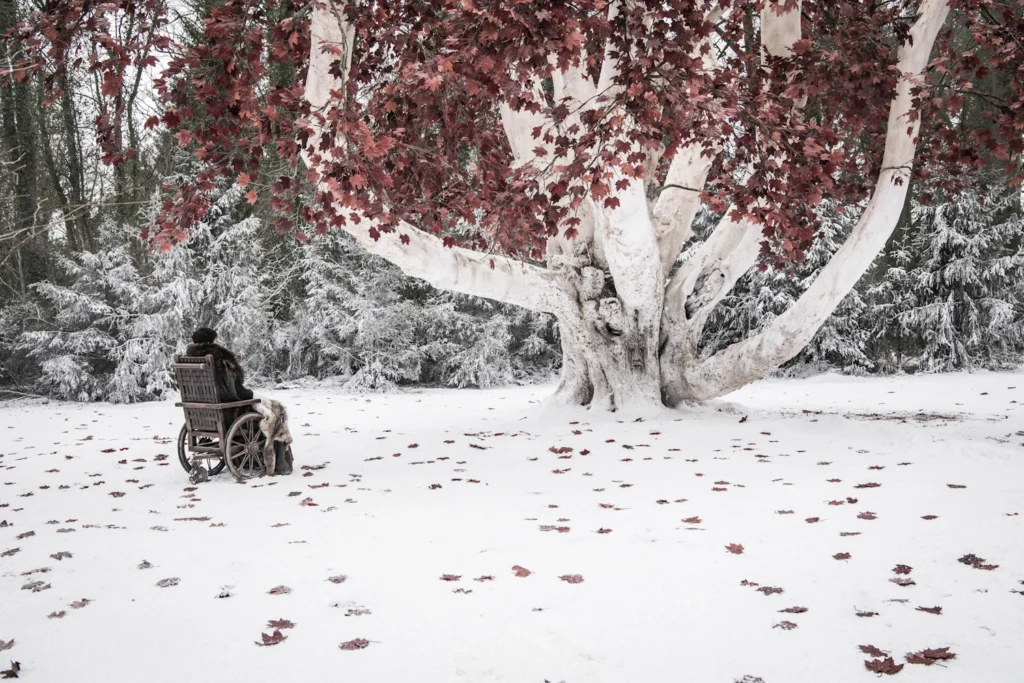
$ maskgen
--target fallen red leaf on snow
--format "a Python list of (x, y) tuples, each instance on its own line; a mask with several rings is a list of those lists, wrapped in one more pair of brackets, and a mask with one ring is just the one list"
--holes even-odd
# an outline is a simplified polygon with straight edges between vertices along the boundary
[(977, 569), (989, 571), (993, 570), (999, 567), (999, 565), (984, 564), (987, 561), (982, 558), (978, 557), (973, 554), (968, 554), (958, 559), (959, 562)]
[(742, 544), (731, 543), (725, 546), (728, 552), (734, 554), (741, 554), (744, 552), (744, 548)]
[(883, 659), (869, 660), (865, 661), (865, 667), (871, 672), (880, 674), (893, 675), (900, 672), (904, 668), (904, 664), (896, 664), (892, 658), (890, 657)]
[(280, 630), (276, 630), (270, 635), (263, 633), (261, 634), (262, 642), (256, 641), (257, 646), (272, 646), (280, 643), (287, 639), (286, 635), (282, 634)]
[(956, 654), (949, 651), (948, 647), (933, 649), (927, 649), (914, 653), (910, 653), (906, 655), (907, 662), (913, 664), (921, 664), (929, 666), (941, 661), (951, 660), (955, 658)]
[(521, 578), (529, 576), (532, 572), (524, 567), (517, 565), (513, 565), (512, 569), (515, 573), (516, 576)]
[(294, 628), (295, 624), (287, 619), (278, 619), (276, 620), (268, 621), (267, 628), (276, 630), (279, 629), (287, 629)]
[(566, 574), (559, 577), (561, 580), (571, 584), (578, 584), (583, 582), (584, 580), (582, 576), (578, 574), (574, 574), (570, 575)]
[(339, 645), (339, 649), (349, 651), (364, 649), (369, 646), (369, 641), (361, 638), (357, 638), (350, 641), (344, 642)]

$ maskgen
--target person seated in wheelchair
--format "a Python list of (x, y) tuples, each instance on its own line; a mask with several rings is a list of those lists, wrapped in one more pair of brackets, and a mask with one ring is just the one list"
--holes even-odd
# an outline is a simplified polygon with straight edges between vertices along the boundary
[(216, 380), (220, 402), (233, 402), (252, 399), (254, 395), (252, 391), (244, 386), (245, 374), (240, 364), (232, 352), (226, 348), (216, 343), (217, 335), (216, 331), (207, 327), (200, 327), (192, 333), (192, 343), (186, 348), (185, 355), (192, 357), (204, 357), (211, 354), (214, 361)]
[[(226, 348), (216, 343), (217, 333), (213, 328), (201, 327), (192, 332), (192, 343), (187, 346), (185, 355), (192, 357), (212, 356), (219, 401), (225, 403), (254, 399), (254, 392), (244, 386), (245, 373), (234, 354)], [(290, 474), (292, 470), (291, 437), (287, 427), (287, 416), (284, 407), (277, 401), (261, 398), (259, 403), (254, 406), (225, 410), (225, 420), (229, 425), (242, 414), (254, 411), (265, 416), (260, 426), (274, 447), (267, 455), (268, 474)]]

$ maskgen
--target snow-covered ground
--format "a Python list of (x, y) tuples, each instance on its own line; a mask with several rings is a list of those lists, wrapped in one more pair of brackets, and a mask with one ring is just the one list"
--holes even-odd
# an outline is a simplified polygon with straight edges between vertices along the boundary
[[(174, 441), (183, 418), (170, 402), (125, 406), (24, 401), (0, 404), (0, 647), (0, 670), (16, 659), (28, 681), (355, 681), (361, 683), (728, 682), (746, 679), (775, 683), (870, 680), (862, 644), (891, 653), (901, 681), (1007, 683), (1024, 681), (1024, 406), (1024, 374), (981, 373), (889, 379), (820, 378), (761, 382), (709, 407), (628, 418), (544, 407), (550, 387), (479, 391), (433, 391), (370, 397), (339, 396), (324, 388), (276, 392), (290, 409), (296, 456), (296, 474), (238, 485), (225, 473), (193, 490), (177, 461)], [(944, 647), (957, 656), (932, 666), (906, 663), (906, 653)], [(277, 646), (256, 646), (286, 619)], [(370, 641), (363, 650), (338, 649), (355, 638)]]

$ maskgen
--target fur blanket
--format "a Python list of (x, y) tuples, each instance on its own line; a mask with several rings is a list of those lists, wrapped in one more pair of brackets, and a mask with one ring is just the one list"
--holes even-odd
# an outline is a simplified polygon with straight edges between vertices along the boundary
[(263, 416), (259, 427), (267, 439), (264, 455), (267, 475), (272, 476), (276, 474), (291, 474), (293, 461), (291, 448), (292, 438), (287, 423), (287, 412), (284, 406), (276, 400), (261, 398), (261, 402), (252, 407)]

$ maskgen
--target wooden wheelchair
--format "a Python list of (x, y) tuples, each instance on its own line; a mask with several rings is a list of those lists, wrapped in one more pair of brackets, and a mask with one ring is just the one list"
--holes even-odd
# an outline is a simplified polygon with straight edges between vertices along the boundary
[(255, 399), (223, 403), (219, 401), (213, 356), (201, 357), (177, 356), (172, 366), (182, 401), (174, 405), (184, 409), (185, 421), (178, 438), (178, 455), (181, 465), (189, 474), (192, 483), (199, 483), (223, 471), (225, 466), (240, 483), (266, 474), (265, 449), (268, 441), (259, 426), (263, 416), (251, 408), (261, 400)]

